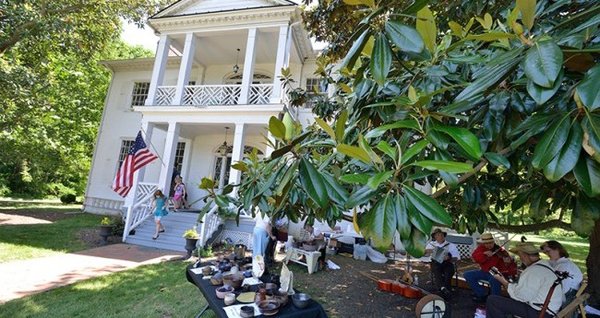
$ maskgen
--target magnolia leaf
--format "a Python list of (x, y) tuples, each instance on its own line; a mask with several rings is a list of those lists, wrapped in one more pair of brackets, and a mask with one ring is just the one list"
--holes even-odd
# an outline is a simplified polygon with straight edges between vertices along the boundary
[(386, 34), (391, 42), (398, 47), (401, 51), (413, 53), (418, 53), (422, 52), (425, 46), (422, 38), (420, 34), (413, 28), (402, 24), (396, 21), (388, 20), (386, 23), (385, 28)]
[(375, 6), (374, 5), (374, 0), (343, 0), (343, 2), (347, 5), (363, 5), (371, 7)]
[(435, 200), (422, 192), (415, 189), (409, 186), (404, 185), (403, 189), (409, 202), (422, 214), (432, 221), (437, 224), (449, 226), (452, 224), (452, 219), (446, 210)]
[(391, 243), (396, 231), (397, 221), (397, 215), (394, 206), (394, 201), (392, 196), (385, 196), (380, 200), (360, 218), (360, 228), (362, 232), (366, 237), (370, 237), (376, 248), (387, 248)]
[(350, 194), (350, 196), (347, 202), (346, 203), (346, 208), (353, 208), (359, 205), (364, 204), (377, 192), (371, 188), (371, 187), (366, 186), (362, 186), (364, 187), (359, 188)]
[(380, 126), (368, 132), (365, 136), (366, 139), (374, 138), (378, 137), (382, 135), (387, 131), (391, 129), (396, 129), (405, 128), (419, 131), (419, 126), (418, 122), (414, 119), (408, 119), (406, 120), (401, 120), (393, 123)]
[(315, 120), (318, 125), (333, 139), (335, 140), (336, 139), (336, 135), (334, 131), (329, 125), (329, 124), (322, 119), (318, 117), (315, 117)]
[(543, 172), (547, 179), (552, 182), (556, 182), (564, 176), (574, 168), (578, 160), (582, 146), (583, 133), (579, 123), (575, 122), (571, 127), (570, 133), (567, 141), (560, 151), (544, 168)]
[(396, 227), (401, 239), (401, 240), (405, 240), (410, 237), (411, 229), (411, 224), (409, 220), (408, 211), (406, 206), (405, 199), (402, 195), (396, 194), (394, 197), (394, 205), (393, 207), (396, 214), (397, 221), (397, 225)]
[(586, 73), (584, 78), (579, 84), (576, 89), (578, 95), (581, 101), (588, 109), (593, 110), (600, 107), (600, 63), (592, 68)]
[(368, 186), (375, 190), (379, 187), (380, 184), (387, 181), (394, 173), (394, 171), (383, 171), (385, 172), (380, 172), (374, 175), (368, 180), (367, 185)]
[(345, 188), (338, 183), (333, 176), (326, 173), (322, 173), (323, 180), (325, 181), (328, 191), (330, 199), (337, 203), (337, 204), (341, 205), (345, 204), (349, 197), (349, 195)]
[(362, 52), (366, 44), (369, 37), (370, 37), (369, 30), (365, 29), (361, 35), (356, 39), (348, 52), (345, 57), (341, 65), (341, 68), (347, 67), (350, 70), (354, 68), (354, 64)]
[(574, 170), (574, 174), (577, 181), (581, 188), (587, 196), (591, 197), (595, 197), (600, 195), (600, 164), (592, 159), (586, 157), (582, 157), (577, 163)]
[(472, 171), (472, 165), (470, 164), (460, 162), (437, 160), (424, 160), (422, 161), (418, 161), (411, 164), (430, 170), (437, 170), (444, 171), (450, 173), (464, 173)]
[(465, 39), (470, 40), (474, 40), (486, 42), (491, 42), (496, 41), (501, 39), (505, 39), (514, 38), (515, 36), (514, 34), (503, 32), (495, 31), (491, 31), (493, 32), (489, 32), (481, 34), (472, 34), (465, 37)]
[(589, 236), (592, 232), (594, 228), (595, 221), (593, 216), (592, 211), (598, 208), (593, 206), (585, 196), (580, 196), (577, 201), (571, 217), (571, 226), (574, 231), (579, 235), (585, 237)]
[(370, 66), (371, 72), (375, 81), (381, 86), (383, 86), (387, 78), (392, 62), (392, 52), (387, 39), (383, 33), (381, 33), (376, 38), (374, 47), (372, 53), (370, 62)]
[(492, 164), (495, 166), (503, 166), (507, 169), (509, 169), (511, 165), (509, 161), (503, 156), (499, 154), (490, 152), (485, 152), (487, 153), (484, 153), (485, 158)]
[(448, 24), (452, 32), (452, 34), (458, 37), (462, 37), (463, 35), (463, 29), (461, 25), (454, 21), (450, 21)]
[(345, 109), (340, 113), (335, 125), (335, 136), (338, 143), (342, 142), (343, 141), (345, 128), (348, 117), (348, 113)]
[(408, 198), (405, 201), (408, 214), (408, 218), (410, 222), (414, 227), (420, 231), (429, 233), (433, 225), (432, 221), (421, 213), (418, 208), (415, 207)]
[(482, 152), (479, 140), (475, 135), (465, 128), (445, 126), (435, 126), (434, 129), (445, 133), (454, 139), (457, 143), (467, 154), (470, 158), (474, 160), (478, 160), (482, 157)]
[(322, 176), (308, 160), (302, 158), (299, 165), (299, 175), (302, 186), (310, 198), (322, 208), (325, 208), (327, 205), (329, 200), (328, 191), (326, 184)]
[(275, 117), (276, 116), (271, 116), (269, 120), (269, 130), (273, 136), (281, 140), (285, 140), (286, 132), (286, 128), (282, 121)]
[(407, 150), (403, 153), (401, 160), (401, 164), (403, 164), (407, 162), (416, 155), (418, 154), (430, 144), (429, 141), (425, 140), (420, 140), (414, 144)]
[(535, 43), (527, 52), (522, 64), (526, 76), (536, 84), (546, 88), (552, 88), (556, 79), (557, 79), (562, 68), (563, 60), (563, 54), (560, 48), (551, 40), (542, 40)]
[(248, 167), (247, 166), (244, 162), (240, 161), (238, 161), (231, 165), (231, 167), (235, 169), (243, 172), (247, 172), (248, 171)]
[(531, 162), (534, 168), (540, 169), (547, 165), (560, 151), (568, 138), (571, 123), (569, 114), (566, 114), (549, 128), (535, 147), (534, 154)]
[(396, 162), (397, 156), (397, 152), (396, 148), (395, 148), (390, 145), (384, 140), (383, 140), (379, 142), (376, 147), (378, 149), (384, 153), (389, 157)]
[(415, 228), (412, 229), (410, 236), (407, 240), (401, 240), (407, 253), (414, 257), (419, 258), (423, 256), (425, 252), (425, 249), (429, 236)]
[(516, 4), (517, 8), (521, 11), (522, 16), (522, 20), (529, 30), (532, 30), (534, 22), (535, 16), (536, 0), (516, 0)]
[(284, 116), (282, 121), (285, 127), (285, 140), (289, 140), (292, 139), (294, 131), (295, 125), (294, 121), (289, 113), (290, 112), (285, 112)]
[(418, 32), (421, 36), (423, 40), (425, 45), (430, 52), (435, 52), (436, 43), (437, 29), (434, 16), (431, 10), (427, 7), (423, 7), (422, 9), (418, 11), (417, 16), (416, 28)]
[(558, 79), (555, 81), (553, 86), (549, 89), (535, 84), (532, 80), (528, 80), (527, 85), (527, 91), (531, 97), (535, 100), (538, 105), (541, 105), (547, 102), (550, 98), (556, 94), (562, 83), (563, 72), (561, 69)]
[(339, 144), (336, 148), (339, 152), (344, 154), (355, 159), (357, 159), (364, 162), (365, 163), (370, 163), (371, 159), (369, 155), (366, 151), (359, 147), (349, 145), (345, 144)]
[(366, 174), (349, 174), (343, 175), (339, 178), (342, 182), (354, 184), (359, 184), (366, 185), (371, 176), (371, 175), (364, 173)]

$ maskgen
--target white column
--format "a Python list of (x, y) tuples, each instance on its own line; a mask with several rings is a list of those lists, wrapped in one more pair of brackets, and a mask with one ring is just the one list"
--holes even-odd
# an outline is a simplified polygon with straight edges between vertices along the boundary
[(247, 104), (249, 94), (254, 72), (255, 60), (255, 53), (257, 32), (257, 28), (252, 28), (248, 30), (248, 34), (247, 43), (243, 67), (244, 65), (240, 96), (237, 104)]
[(163, 190), (163, 192), (166, 196), (170, 195), (170, 188), (173, 171), (173, 162), (174, 162), (177, 144), (179, 138), (180, 126), (177, 122), (169, 122), (168, 128), (163, 155), (163, 161), (159, 177), (158, 187)]
[(273, 91), (270, 100), (271, 103), (281, 103), (281, 95), (282, 87), (280, 77), (281, 79), (281, 68), (288, 63), (285, 61), (286, 53), (286, 46), (289, 25), (285, 25), (280, 27), (278, 43), (274, 74)]
[(184, 98), (185, 92), (185, 87), (189, 82), (189, 78), (194, 58), (195, 50), (196, 39), (194, 33), (187, 33), (186, 36), (183, 55), (181, 61), (177, 84), (176, 89), (175, 96), (171, 104), (174, 105), (183, 105)]
[[(243, 153), (245, 138), (244, 133), (245, 127), (245, 123), (236, 123), (235, 128), (233, 141), (232, 162), (231, 160), (232, 165), (239, 161), (243, 160)], [(241, 171), (231, 168), (230, 171), (229, 184), (239, 184), (241, 177)]]
[(157, 88), (162, 85), (169, 51), (170, 47), (170, 38), (166, 35), (161, 35), (160, 38), (156, 53), (152, 76), (149, 88), (148, 96), (146, 100), (145, 105), (154, 105), (156, 102), (156, 96)]
[(274, 150), (274, 148), (270, 146), (271, 142), (273, 144), (275, 143), (275, 139), (270, 131), (268, 131), (267, 138), (268, 139), (270, 143), (267, 143), (265, 154), (265, 158), (269, 158)]

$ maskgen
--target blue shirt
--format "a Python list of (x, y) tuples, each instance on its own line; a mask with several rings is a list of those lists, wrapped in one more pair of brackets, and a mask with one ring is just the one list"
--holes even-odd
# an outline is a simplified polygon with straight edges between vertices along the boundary
[(165, 214), (165, 201), (166, 201), (164, 197), (157, 197), (155, 200), (155, 205), (154, 216), (164, 216)]

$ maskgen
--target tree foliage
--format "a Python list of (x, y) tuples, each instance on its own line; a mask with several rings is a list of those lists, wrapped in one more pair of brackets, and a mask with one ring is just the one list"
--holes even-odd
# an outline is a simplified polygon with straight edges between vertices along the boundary
[(29, 195), (38, 196), (63, 194), (67, 191), (82, 195), (90, 166), (92, 151), (109, 80), (109, 72), (97, 63), (103, 59), (149, 56), (153, 53), (139, 48), (130, 48), (118, 40), (121, 29), (121, 19), (140, 22), (147, 12), (153, 12), (160, 1), (138, 1), (123, 3), (116, 1), (0, 1), (0, 145), (0, 195)]

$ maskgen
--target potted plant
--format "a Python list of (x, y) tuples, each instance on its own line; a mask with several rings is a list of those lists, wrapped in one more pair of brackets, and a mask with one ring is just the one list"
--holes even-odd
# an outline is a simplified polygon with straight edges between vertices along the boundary
[(185, 248), (187, 252), (186, 258), (190, 258), (191, 257), (193, 252), (196, 248), (196, 245), (199, 238), (199, 234), (194, 226), (193, 228), (189, 229), (184, 232), (183, 237), (184, 238), (186, 239), (186, 243)]
[(100, 236), (101, 236), (103, 240), (103, 244), (107, 244), (107, 238), (113, 234), (113, 229), (114, 225), (112, 219), (108, 217), (105, 217), (101, 220), (100, 225)]

